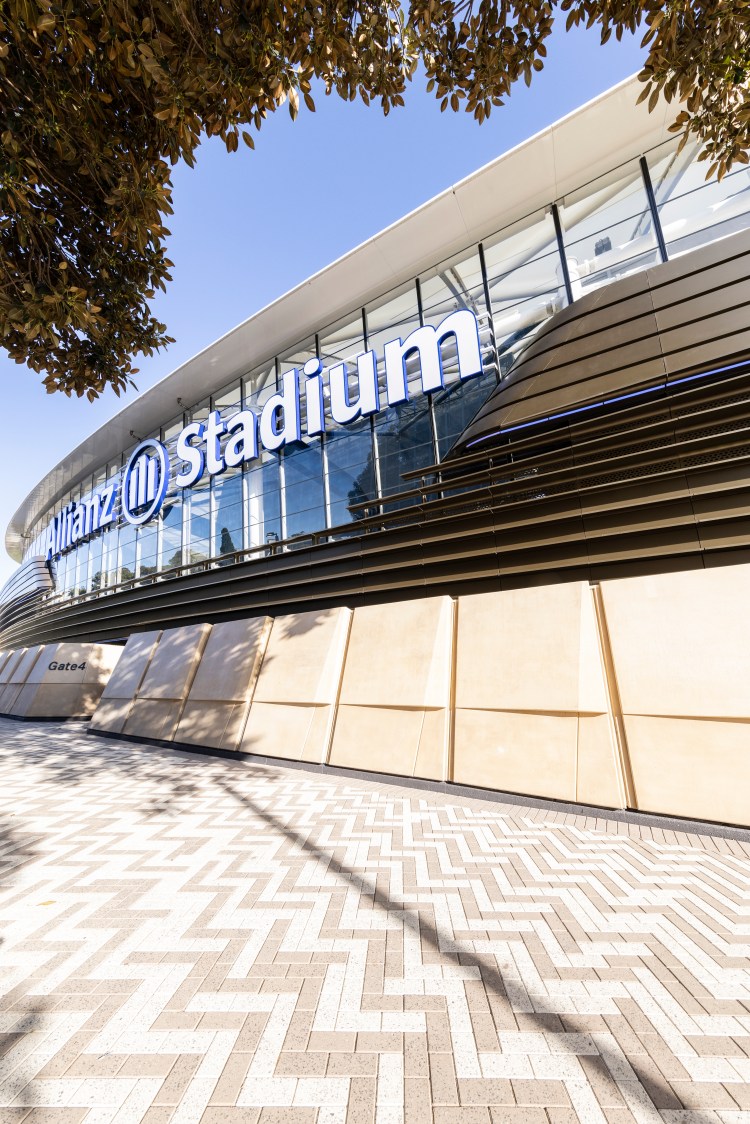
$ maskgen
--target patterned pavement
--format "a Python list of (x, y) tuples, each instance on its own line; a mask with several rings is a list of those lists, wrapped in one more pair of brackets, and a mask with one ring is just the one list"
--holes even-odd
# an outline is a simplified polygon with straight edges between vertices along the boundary
[(750, 1119), (750, 845), (382, 784), (179, 753), (88, 737), (78, 725), (21, 725), (0, 719), (0, 969), (0, 1123), (90, 1124), (313, 1124), (575, 1124), (739, 1124)]

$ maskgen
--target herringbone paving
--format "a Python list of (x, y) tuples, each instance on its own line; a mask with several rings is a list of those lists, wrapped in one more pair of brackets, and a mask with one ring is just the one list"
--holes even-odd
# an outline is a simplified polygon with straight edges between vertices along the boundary
[(750, 1118), (750, 847), (735, 840), (684, 834), (333, 776), (193, 755), (93, 738), (79, 726), (22, 725), (0, 720), (0, 845), (3, 999), (0, 1011), (0, 1122), (59, 1124), (255, 1124), (429, 1124), (633, 1124), (737, 1124)]

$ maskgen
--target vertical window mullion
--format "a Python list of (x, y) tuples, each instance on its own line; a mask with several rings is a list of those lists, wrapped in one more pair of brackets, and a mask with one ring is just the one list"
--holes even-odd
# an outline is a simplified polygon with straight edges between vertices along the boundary
[[(371, 443), (376, 493), (377, 499), (382, 500), (383, 496), (381, 469), (375, 419), (376, 415), (370, 415), (369, 421), (370, 425)], [(367, 314), (365, 306), (362, 310), (363, 344), (366, 352), (369, 348)], [(377, 377), (377, 356), (376, 358), (376, 379)]]
[(491, 296), (486, 266), (483, 242), (478, 244), (478, 255), (482, 277), (482, 281), (491, 340), (495, 363), (496, 381), (500, 383), (500, 360), (498, 352), (494, 326), (494, 318), (492, 312)]
[(559, 211), (557, 204), (553, 202), (551, 209), (557, 243), (558, 252), (560, 260), (564, 284), (567, 300), (569, 305), (573, 303), (573, 295), (571, 281), (568, 266)]
[(639, 161), (642, 178), (649, 205), (653, 225), (658, 245), (662, 263), (668, 262), (668, 254), (662, 228), (648, 163), (645, 156), (641, 156)]

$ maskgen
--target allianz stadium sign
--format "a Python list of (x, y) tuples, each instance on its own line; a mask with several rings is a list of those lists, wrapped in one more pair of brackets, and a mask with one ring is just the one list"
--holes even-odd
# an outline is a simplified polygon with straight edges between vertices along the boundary
[[(446, 343), (454, 346), (459, 375), (463, 381), (482, 373), (482, 364), (478, 321), (472, 310), (462, 309), (450, 313), (437, 327), (422, 325), (402, 341), (399, 337), (384, 344), (385, 402), (381, 402), (377, 356), (371, 349), (356, 357), (356, 376), (345, 362), (324, 369), (318, 358), (283, 374), (281, 389), (267, 400), (260, 412), (246, 407), (223, 419), (218, 410), (211, 411), (205, 422), (190, 422), (177, 436), (175, 448), (179, 469), (171, 479), (169, 453), (161, 441), (149, 438), (143, 441), (132, 452), (119, 480), (115, 478), (83, 501), (70, 503), (53, 517), (46, 532), (45, 549), (47, 560), (53, 559), (114, 522), (118, 514), (131, 525), (143, 525), (158, 515), (171, 484), (182, 489), (194, 487), (205, 475), (214, 476), (257, 459), (263, 449), (275, 451), (300, 440), (325, 433), (329, 419), (341, 426), (409, 401), (407, 359), (417, 359), (420, 369), (421, 392), (429, 394), (444, 388), (442, 349)], [(352, 381), (357, 383), (358, 393), (352, 396)]]

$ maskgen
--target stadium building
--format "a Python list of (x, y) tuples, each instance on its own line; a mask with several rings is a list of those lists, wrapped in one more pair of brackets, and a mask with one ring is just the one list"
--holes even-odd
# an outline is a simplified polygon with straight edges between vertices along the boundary
[[(694, 144), (681, 149), (667, 130), (674, 112), (662, 104), (648, 115), (632, 78), (476, 172), (267, 306), (128, 405), (47, 473), (18, 509), (6, 531), (6, 547), (20, 566), (0, 595), (0, 642), (6, 650), (63, 642), (122, 642), (129, 637), (200, 636), (186, 661), (198, 668), (213, 625), (320, 617), (321, 648), (288, 659), (287, 681), (342, 649), (319, 745), (293, 752), (285, 747), (281, 685), (277, 710), (251, 746), (240, 732), (231, 749), (604, 805), (748, 823), (741, 785), (750, 778), (748, 434), (750, 414), (750, 173), (744, 166), (708, 183)], [(408, 716), (422, 715), (406, 750), (397, 747)], [(176, 722), (151, 736), (187, 744)], [(406, 693), (399, 703), (385, 682), (395, 671)], [(150, 735), (124, 721), (116, 733)], [(429, 747), (420, 741), (438, 711)]]

